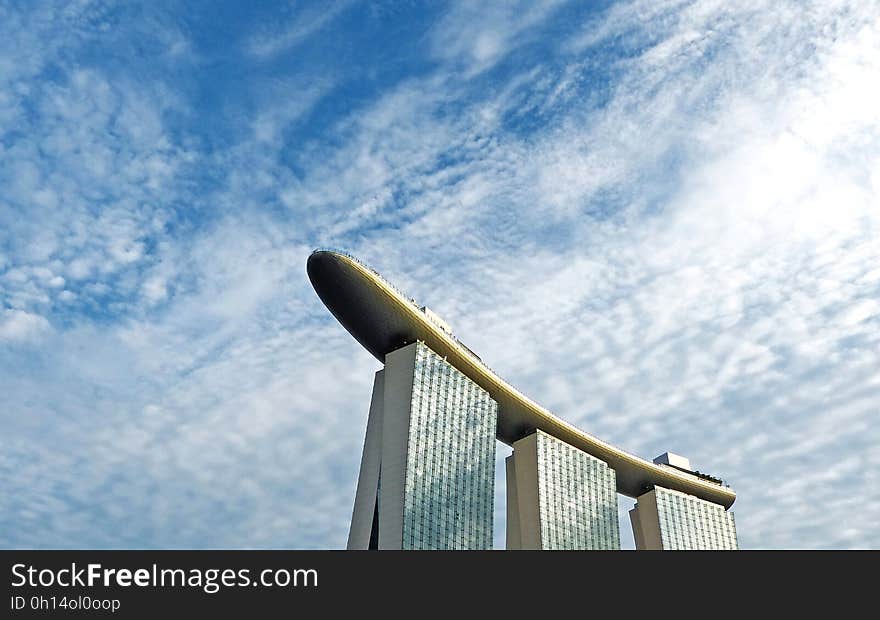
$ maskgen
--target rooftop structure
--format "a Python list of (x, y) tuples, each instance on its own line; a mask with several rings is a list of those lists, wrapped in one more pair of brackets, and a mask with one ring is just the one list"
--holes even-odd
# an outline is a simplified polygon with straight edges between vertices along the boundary
[(387, 354), (414, 342), (422, 342), (489, 394), (498, 405), (496, 438), (509, 445), (539, 430), (607, 463), (616, 472), (617, 491), (630, 497), (639, 497), (656, 486), (679, 491), (728, 508), (734, 503), (737, 494), (719, 479), (678, 467), (672, 463), (654, 463), (629, 453), (571, 425), (526, 396), (500, 377), (473, 352), (456, 338), (448, 324), (433, 313), (425, 310), (390, 284), (375, 271), (348, 254), (333, 250), (317, 250), (308, 259), (307, 272), (316, 292), (333, 315), (366, 350), (384, 364)]

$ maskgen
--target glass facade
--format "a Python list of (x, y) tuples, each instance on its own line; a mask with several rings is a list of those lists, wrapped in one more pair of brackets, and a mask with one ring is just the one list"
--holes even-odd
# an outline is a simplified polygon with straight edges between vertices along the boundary
[(416, 351), (408, 435), (404, 495), (402, 549), (491, 549), (493, 541), (494, 490), (497, 405), (484, 390), (419, 341)]
[(620, 548), (618, 513), (615, 472), (604, 462), (562, 441), (537, 430), (538, 495), (541, 536), (541, 548), (554, 550), (616, 550)]
[(687, 494), (655, 486), (655, 492), (662, 548), (666, 550), (736, 550), (738, 546), (734, 516), (722, 506)]

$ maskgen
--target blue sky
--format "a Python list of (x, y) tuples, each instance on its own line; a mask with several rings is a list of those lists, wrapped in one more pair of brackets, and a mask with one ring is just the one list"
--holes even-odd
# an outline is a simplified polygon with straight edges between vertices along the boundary
[(345, 546), (375, 361), (332, 319), (309, 286), (304, 261), (315, 246), (342, 247), (368, 262), (404, 291), (437, 311), (500, 374), (571, 423), (646, 458), (668, 450), (687, 455), (698, 469), (725, 477), (740, 494), (734, 508), (743, 548), (880, 548), (880, 2), (863, 0), (795, 1), (635, 0), (626, 2), (392, 3), (211, 3), (0, 2), (0, 547), (333, 548)]

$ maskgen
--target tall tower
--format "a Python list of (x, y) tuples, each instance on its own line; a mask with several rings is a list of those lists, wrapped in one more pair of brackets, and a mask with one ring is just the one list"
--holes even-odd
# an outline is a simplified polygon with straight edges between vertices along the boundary
[(344, 252), (326, 249), (313, 251), (307, 262), (308, 277), (332, 315), (386, 368), (376, 374), (348, 544), (349, 549), (489, 549), (492, 545), (495, 438), (515, 448), (507, 463), (508, 495), (508, 547), (538, 549), (615, 549), (619, 547), (616, 493), (638, 498), (638, 505), (630, 512), (638, 548), (737, 548), (733, 514), (727, 513), (737, 494), (720, 479), (692, 470), (687, 460), (667, 453), (652, 463), (578, 429), (548, 411), (496, 374), (475, 352), (458, 339), (445, 321), (401, 292), (364, 263)]
[(604, 462), (548, 434), (539, 430), (513, 443), (514, 453), (506, 459), (507, 487), (507, 549), (582, 550), (620, 549), (615, 471)]
[(493, 537), (495, 445), (497, 406), (488, 393), (421, 342), (416, 342), (386, 354), (384, 370), (376, 373), (348, 544), (348, 549), (491, 549)]
[(733, 513), (726, 511), (723, 506), (677, 491), (655, 486), (652, 490), (638, 497), (636, 505), (630, 512), (637, 549), (644, 550), (737, 550), (738, 546), (735, 523)]

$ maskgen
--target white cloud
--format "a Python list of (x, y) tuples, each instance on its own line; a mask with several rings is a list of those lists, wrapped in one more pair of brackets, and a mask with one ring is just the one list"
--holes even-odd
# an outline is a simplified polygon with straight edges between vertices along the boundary
[(562, 2), (554, 1), (502, 3), (487, 5), (478, 5), (466, 2), (455, 3), (434, 31), (431, 50), (435, 56), (465, 70), (465, 75), (471, 77), (491, 68), (513, 49), (526, 41), (529, 35), (529, 29), (539, 24), (550, 15)]
[(308, 114), (331, 89), (332, 83), (329, 79), (311, 81), (305, 85), (285, 83), (277, 84), (263, 90), (263, 96), (266, 102), (254, 119), (252, 124), (254, 139), (263, 146), (273, 145), (279, 149), (284, 143), (283, 131), (291, 125)]
[(323, 3), (304, 10), (297, 14), (291, 22), (280, 28), (274, 26), (266, 29), (254, 35), (249, 41), (246, 47), (249, 54), (258, 58), (265, 59), (290, 50), (306, 41), (320, 31), (352, 4), (350, 0), (338, 0), (328, 4)]
[[(13, 498), (0, 521), (1, 546), (187, 546), (340, 547), (345, 542), (372, 373), (378, 365), (327, 313), (307, 284), (303, 267), (311, 245), (344, 245), (450, 321), (464, 341), (524, 391), (582, 428), (647, 458), (670, 448), (733, 483), (741, 542), (747, 547), (877, 547), (879, 439), (875, 421), (879, 392), (880, 124), (875, 107), (880, 26), (870, 5), (853, 2), (636, 2), (592, 15), (568, 37), (543, 42), (536, 34), (557, 13), (556, 5), (517, 9), (453, 7), (429, 35), (434, 72), (409, 77), (328, 127), (324, 137), (293, 145), (285, 138), (335, 84), (322, 75), (278, 83), (243, 124), (240, 142), (206, 153), (176, 141), (163, 115), (168, 86), (113, 80), (97, 69), (79, 68), (65, 83), (31, 83), (57, 44), (11, 68), (0, 96), (0, 119), (21, 119), (25, 101), (42, 114), (25, 140), (3, 142), (0, 170), (11, 187), (1, 203), (3, 339), (46, 339), (40, 362), (0, 355), (10, 448), (0, 456), (3, 496)], [(251, 52), (267, 60), (329, 27), (331, 17), (317, 15), (252, 40)], [(517, 56), (509, 75), (484, 84), (491, 69), (536, 41), (552, 47), (540, 63)], [(179, 203), (211, 207), (201, 227), (173, 226)], [(215, 175), (209, 196), (186, 189), (204, 169)], [(57, 298), (66, 324), (53, 330), (48, 319)], [(95, 514), (79, 508), (102, 500)]]
[(34, 340), (51, 330), (50, 324), (44, 317), (19, 310), (11, 309), (5, 309), (0, 320), (0, 341), (15, 342)]

